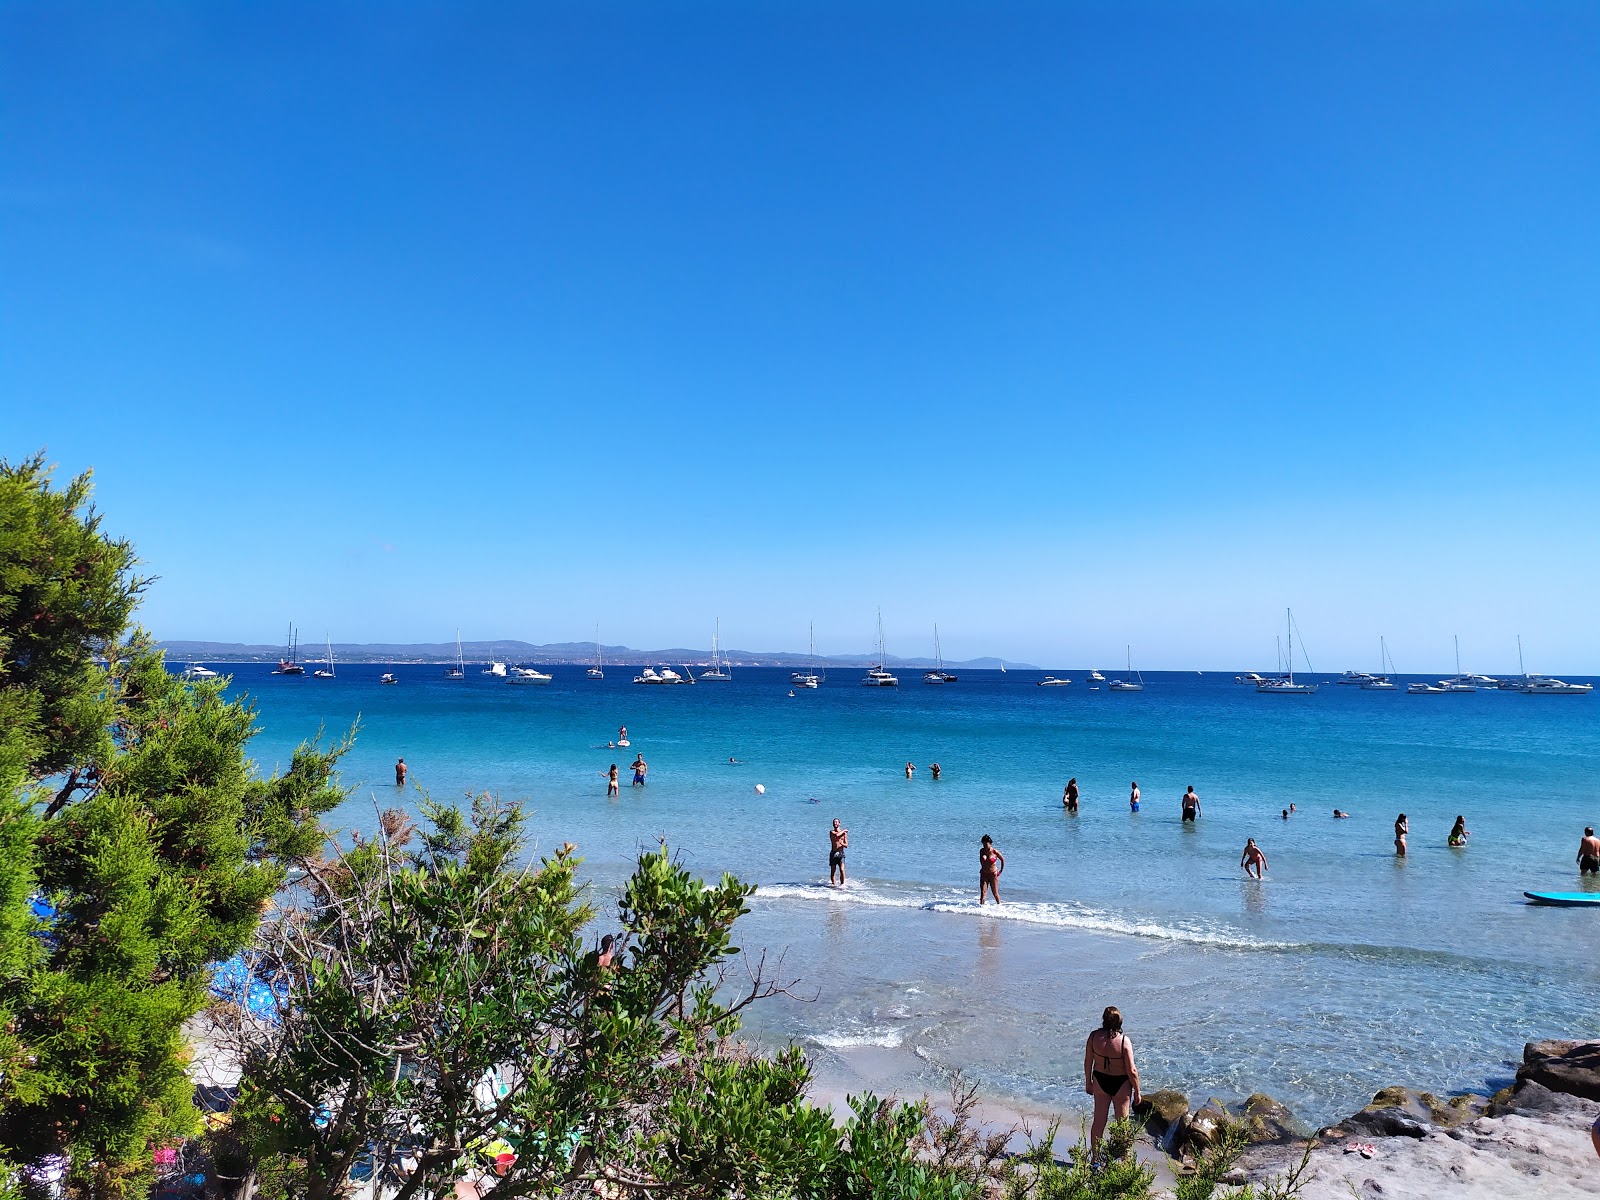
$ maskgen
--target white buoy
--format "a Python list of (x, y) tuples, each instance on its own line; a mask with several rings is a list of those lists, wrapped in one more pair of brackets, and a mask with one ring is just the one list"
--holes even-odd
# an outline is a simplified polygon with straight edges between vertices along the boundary
[(754, 791), (759, 795), (764, 795), (766, 790), (763, 784), (756, 784), (754, 787)]

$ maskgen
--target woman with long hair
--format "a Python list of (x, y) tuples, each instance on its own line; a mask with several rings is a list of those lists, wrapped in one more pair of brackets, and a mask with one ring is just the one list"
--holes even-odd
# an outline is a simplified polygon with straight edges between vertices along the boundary
[(1122, 1031), (1123, 1018), (1117, 1007), (1108, 1007), (1103, 1011), (1101, 1027), (1089, 1035), (1086, 1045), (1084, 1063), (1086, 1093), (1094, 1098), (1094, 1114), (1091, 1131), (1091, 1146), (1097, 1145), (1103, 1136), (1112, 1108), (1118, 1119), (1126, 1119), (1131, 1107), (1141, 1101), (1139, 1078), (1130, 1041)]

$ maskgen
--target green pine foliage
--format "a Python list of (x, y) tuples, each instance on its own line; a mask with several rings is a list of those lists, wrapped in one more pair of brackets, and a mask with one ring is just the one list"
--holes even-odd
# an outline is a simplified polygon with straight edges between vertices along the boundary
[[(342, 748), (304, 747), (282, 778), (257, 780), (245, 755), (255, 718), (247, 704), (224, 699), (221, 682), (189, 684), (169, 673), (146, 635), (128, 626), (144, 582), (136, 576), (132, 546), (102, 532), (86, 475), (57, 491), (41, 456), (0, 464), (0, 1158), (23, 1166), (64, 1155), (74, 1194), (113, 1197), (142, 1193), (150, 1177), (151, 1149), (196, 1130), (184, 1027), (206, 1004), (209, 969), (247, 945), (290, 860), (318, 841), (317, 818), (341, 799), (331, 773)], [(35, 900), (54, 915), (35, 916)]]

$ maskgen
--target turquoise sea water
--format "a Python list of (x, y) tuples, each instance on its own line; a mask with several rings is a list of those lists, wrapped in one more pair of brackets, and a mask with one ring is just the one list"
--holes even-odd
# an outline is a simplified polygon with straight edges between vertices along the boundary
[[(799, 1040), (830, 1087), (942, 1091), (940, 1072), (959, 1067), (996, 1099), (1068, 1110), (1082, 1107), (1081, 1040), (1107, 1003), (1122, 1007), (1148, 1090), (1173, 1085), (1195, 1096), (1271, 1092), (1312, 1122), (1348, 1113), (1391, 1082), (1442, 1090), (1484, 1087), (1536, 1036), (1600, 1036), (1600, 910), (1531, 908), (1524, 888), (1582, 889), (1573, 860), (1583, 825), (1600, 825), (1600, 698), (1500, 694), (1414, 696), (1326, 685), (1316, 697), (1262, 696), (1222, 675), (1149, 674), (1143, 694), (1090, 691), (1079, 671), (1071, 688), (1036, 688), (1037, 672), (966, 672), (956, 686), (926, 687), (909, 671), (898, 689), (859, 688), (859, 670), (836, 671), (821, 689), (788, 697), (787, 671), (739, 669), (733, 682), (670, 688), (634, 687), (629, 667), (590, 682), (579, 667), (556, 667), (550, 687), (515, 687), (479, 674), (447, 682), (438, 666), (395, 667), (400, 686), (378, 687), (379, 666), (340, 666), (337, 681), (270, 676), (265, 665), (227, 667), (259, 706), (261, 732), (252, 749), (263, 770), (285, 764), (299, 739), (362, 724), (343, 777), (356, 790), (336, 820), (366, 829), (396, 800), (392, 765), (399, 754), (436, 800), (488, 789), (527, 800), (541, 845), (578, 842), (601, 902), (611, 896), (639, 849), (664, 839), (708, 878), (727, 869), (760, 886), (739, 942), (784, 958), (797, 997), (757, 1005), (749, 1025), (758, 1040)], [(987, 831), (1007, 856), (1000, 910), (976, 908), (976, 850)], [(837, 815), (851, 831), (848, 888), (826, 888), (827, 825)], [(1255, 836), (1271, 861), (1265, 882), (1243, 879), (1237, 863), (1246, 836)], [(1184, 827), (1177, 798), (1191, 782), (1204, 800), (1202, 820)], [(1395, 860), (1391, 824), (1401, 810), (1411, 818), (1410, 858)], [(1082, 812), (1066, 816), (1060, 794), (1069, 775), (1082, 787)], [(629, 788), (627, 766), (640, 751), (651, 765), (647, 787)], [(1444, 845), (1457, 812), (1475, 835), (1463, 851)], [(620, 799), (606, 799), (604, 770), (623, 767)], [(1137, 778), (1143, 811), (1131, 815), (1126, 794)], [(631, 749), (604, 748), (626, 723)]]

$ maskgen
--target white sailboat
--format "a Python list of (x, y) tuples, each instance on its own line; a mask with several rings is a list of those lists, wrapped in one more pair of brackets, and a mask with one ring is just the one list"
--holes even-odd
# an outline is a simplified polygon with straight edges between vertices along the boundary
[(332, 679), (336, 677), (333, 653), (331, 649), (331, 633), (328, 638), (326, 650), (326, 665), (313, 671), (313, 678)]
[(1516, 691), (1523, 694), (1542, 695), (1587, 695), (1593, 691), (1593, 684), (1573, 684), (1562, 680), (1535, 674), (1528, 674), (1522, 666), (1522, 648), (1519, 634), (1518, 638), (1519, 658), (1519, 668), (1522, 672), (1521, 682), (1514, 687)]
[(1455, 650), (1456, 673), (1453, 677), (1439, 681), (1439, 686), (1445, 693), (1476, 693), (1477, 687), (1474, 676), (1463, 676), (1460, 668), (1459, 635), (1453, 635)]
[[(1319, 684), (1296, 683), (1293, 674), (1293, 638), (1294, 624), (1291, 610), (1286, 609), (1287, 645), (1286, 672), (1282, 678), (1267, 680), (1257, 684), (1256, 692), (1266, 694), (1297, 695), (1307, 695), (1316, 694)], [(1308, 670), (1310, 665), (1307, 658)]]
[(899, 679), (886, 669), (886, 656), (880, 608), (878, 615), (878, 662), (868, 670), (861, 680), (861, 686), (878, 687), (898, 687)]
[(1144, 685), (1141, 674), (1135, 671), (1131, 662), (1131, 644), (1127, 648), (1127, 677), (1111, 680), (1107, 685), (1109, 690), (1126, 691), (1143, 691)]
[(934, 626), (935, 645), (935, 668), (924, 673), (922, 680), (923, 684), (940, 685), (958, 682), (958, 676), (948, 672), (944, 668), (942, 657), (942, 648), (940, 642), (937, 625)]
[(458, 626), (457, 635), (457, 662), (446, 671), (444, 677), (448, 679), (461, 680), (465, 678), (464, 664)]
[(823, 678), (816, 672), (814, 622), (810, 628), (810, 654), (807, 670), (792, 672), (790, 678), (790, 682), (793, 687), (809, 689), (817, 689)]
[(727, 664), (725, 657), (720, 653), (720, 618), (717, 617), (714, 630), (713, 643), (712, 666), (710, 670), (700, 673), (699, 680), (724, 681), (731, 681), (731, 666)]
[(599, 627), (597, 623), (595, 638), (595, 664), (586, 671), (587, 678), (594, 679), (603, 679), (604, 675), (601, 654), (601, 648), (599, 636)]
[(1361, 690), (1383, 690), (1392, 691), (1396, 690), (1396, 685), (1390, 677), (1395, 671), (1392, 660), (1387, 651), (1385, 639), (1380, 635), (1380, 672), (1369, 676), (1361, 682)]

